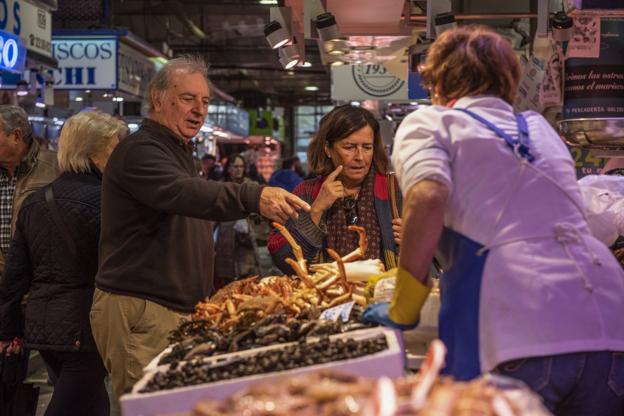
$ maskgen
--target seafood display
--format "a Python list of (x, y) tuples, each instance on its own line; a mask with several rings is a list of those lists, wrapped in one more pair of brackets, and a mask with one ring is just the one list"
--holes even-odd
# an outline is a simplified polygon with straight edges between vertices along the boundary
[(173, 344), (171, 351), (160, 359), (159, 365), (180, 361), (184, 361), (200, 357), (234, 352), (271, 345), (275, 343), (280, 343), (300, 341), (309, 338), (335, 334), (366, 328), (368, 326), (357, 322), (361, 309), (354, 308), (352, 315), (354, 322), (344, 323), (340, 321), (319, 320), (319, 310), (310, 310), (303, 312), (293, 319), (284, 314), (275, 314), (267, 316), (259, 321), (246, 325), (242, 320), (233, 326), (228, 327), (225, 331), (221, 328), (213, 326), (211, 322), (203, 320), (183, 322), (171, 335), (170, 340)]
[(360, 340), (351, 339), (332, 339), (323, 336), (319, 341), (294, 343), (252, 354), (225, 359), (221, 362), (209, 362), (198, 359), (182, 364), (172, 363), (166, 372), (157, 372), (138, 393), (145, 393), (238, 378), (253, 375), (288, 370), (330, 362), (356, 358), (380, 352), (388, 348), (386, 337), (382, 335)]
[(285, 378), (270, 384), (256, 384), (222, 401), (208, 400), (200, 401), (195, 407), (193, 416), (230, 416), (243, 414), (249, 416), (284, 416), (296, 414), (300, 416), (327, 415), (343, 416), (362, 415), (417, 416), (549, 416), (538, 396), (514, 380), (487, 376), (468, 382), (459, 382), (447, 377), (440, 377), (439, 372), (444, 361), (445, 349), (441, 341), (433, 341), (422, 369), (417, 375), (394, 379), (384, 378), (374, 379), (327, 371), (312, 373), (296, 378)]
[[(297, 279), (286, 276), (274, 276), (263, 278), (254, 277), (234, 282), (223, 288), (205, 302), (198, 303), (193, 319), (199, 321), (208, 321), (225, 328), (242, 323), (249, 324), (262, 319), (271, 314), (284, 314), (293, 318), (307, 309), (326, 309), (352, 300), (362, 307), (366, 306), (366, 283), (359, 281), (353, 282), (348, 280), (345, 269), (345, 263), (362, 259), (368, 245), (364, 229), (357, 226), (349, 226), (348, 230), (359, 233), (359, 248), (341, 258), (332, 248), (326, 251), (336, 262), (314, 265), (309, 269), (300, 247), (285, 227), (275, 223), (274, 225), (282, 234), (292, 247), (296, 259), (286, 259), (287, 263), (292, 266), (297, 274)], [(367, 261), (364, 267), (372, 272), (383, 270), (383, 266), (379, 267), (374, 261)]]

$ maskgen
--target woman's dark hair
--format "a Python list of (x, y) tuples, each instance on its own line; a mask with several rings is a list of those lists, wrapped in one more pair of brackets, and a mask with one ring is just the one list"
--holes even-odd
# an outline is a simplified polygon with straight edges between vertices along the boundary
[(244, 169), (243, 176), (247, 176), (247, 172), (248, 168), (247, 163), (242, 155), (238, 153), (236, 153), (229, 156), (228, 156), (226, 164), (225, 164), (223, 172), (225, 181), (230, 181), (232, 180), (230, 172), (230, 166), (237, 160), (235, 159), (239, 159), (243, 162), (244, 166)]
[(331, 149), (336, 142), (347, 137), (368, 125), (372, 129), (374, 138), (373, 143), (373, 163), (377, 171), (383, 174), (387, 173), (388, 163), (388, 158), (381, 137), (379, 124), (371, 112), (363, 108), (353, 106), (346, 104), (335, 108), (321, 119), (319, 129), (308, 148), (308, 162), (312, 173), (322, 175), (326, 175), (332, 172), (335, 168), (330, 158), (325, 154), (324, 147), (325, 143)]

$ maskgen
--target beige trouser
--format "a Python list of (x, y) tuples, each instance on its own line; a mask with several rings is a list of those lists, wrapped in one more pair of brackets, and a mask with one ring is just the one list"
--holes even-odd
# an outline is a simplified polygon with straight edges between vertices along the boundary
[(93, 303), (90, 315), (91, 326), (96, 345), (105, 366), (111, 376), (113, 395), (117, 400), (142, 377), (142, 369), (168, 345), (167, 337), (170, 331), (176, 328), (183, 319), (190, 319), (189, 315), (176, 312), (149, 300), (110, 293), (96, 288), (94, 294)]

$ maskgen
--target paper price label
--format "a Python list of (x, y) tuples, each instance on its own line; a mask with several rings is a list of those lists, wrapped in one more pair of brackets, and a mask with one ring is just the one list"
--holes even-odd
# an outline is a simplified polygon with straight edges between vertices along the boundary
[(348, 322), (351, 311), (355, 303), (354, 300), (346, 303), (338, 305), (334, 307), (327, 309), (320, 314), (320, 319), (325, 320), (338, 321), (336, 320), (340, 319), (344, 322)]

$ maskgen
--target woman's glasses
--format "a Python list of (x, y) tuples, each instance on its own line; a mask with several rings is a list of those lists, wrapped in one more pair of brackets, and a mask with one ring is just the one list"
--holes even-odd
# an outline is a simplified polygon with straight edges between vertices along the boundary
[(343, 208), (345, 212), (345, 218), (347, 225), (355, 225), (358, 221), (358, 217), (356, 207), (356, 202), (357, 202), (354, 198), (350, 197), (345, 197), (342, 201)]

